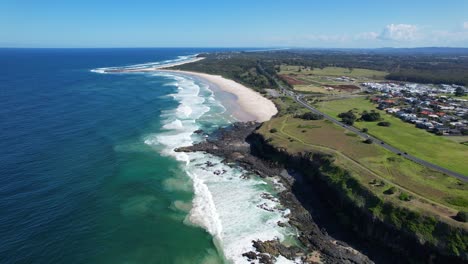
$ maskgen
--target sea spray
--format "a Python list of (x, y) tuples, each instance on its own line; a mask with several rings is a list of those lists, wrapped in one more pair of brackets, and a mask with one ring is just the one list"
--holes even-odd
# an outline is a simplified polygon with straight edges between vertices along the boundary
[[(188, 76), (164, 72), (146, 73), (150, 76), (167, 78), (169, 82), (165, 85), (176, 87), (177, 92), (168, 95), (179, 103), (175, 109), (162, 111), (161, 116), (163, 120), (162, 132), (149, 135), (145, 138), (144, 143), (152, 147), (162, 155), (173, 157), (180, 162), (181, 169), (191, 181), (194, 195), (191, 207), (180, 201), (174, 201), (171, 206), (174, 210), (189, 211), (185, 223), (202, 227), (214, 237), (214, 243), (229, 262), (238, 263), (249, 263), (246, 258), (242, 257), (243, 253), (254, 250), (252, 240), (265, 240), (278, 239), (282, 240), (289, 236), (295, 236), (293, 230), (278, 226), (277, 222), (287, 222), (288, 210), (281, 207), (277, 199), (268, 198), (262, 194), (272, 194), (276, 192), (269, 187), (279, 184), (269, 184), (264, 180), (232, 164), (228, 165), (222, 163), (221, 158), (203, 153), (188, 153), (174, 152), (176, 148), (189, 146), (204, 139), (201, 135), (193, 133), (197, 130), (202, 129), (206, 132), (210, 132), (221, 126), (225, 126), (236, 121), (216, 99), (209, 86), (198, 79)], [(106, 72), (114, 70), (143, 69), (174, 62), (166, 61), (121, 67), (97, 69), (93, 72)], [(188, 190), (182, 177), (166, 179), (165, 184), (168, 190), (181, 191)], [(289, 263), (287, 259), (280, 257), (278, 263)], [(208, 259), (213, 254), (207, 254)], [(178, 59), (191, 59), (187, 57)]]
[(177, 87), (178, 92), (171, 96), (180, 103), (176, 109), (162, 113), (165, 118), (164, 132), (152, 135), (146, 139), (145, 143), (160, 148), (161, 153), (172, 156), (180, 162), (193, 184), (194, 199), (188, 217), (190, 223), (203, 227), (213, 236), (227, 259), (235, 263), (248, 263), (247, 259), (241, 254), (253, 250), (252, 240), (259, 240), (283, 239), (289, 235), (293, 235), (292, 231), (278, 226), (278, 221), (285, 222), (289, 211), (281, 207), (277, 199), (266, 199), (262, 194), (269, 192), (267, 182), (238, 167), (225, 165), (220, 158), (204, 153), (179, 153), (174, 151), (175, 148), (191, 145), (203, 138), (193, 132), (199, 129), (210, 130), (214, 125), (219, 126), (226, 125), (235, 120), (222, 110), (222, 106), (214, 99), (209, 87), (189, 77), (169, 74), (164, 75), (175, 80), (172, 84)]

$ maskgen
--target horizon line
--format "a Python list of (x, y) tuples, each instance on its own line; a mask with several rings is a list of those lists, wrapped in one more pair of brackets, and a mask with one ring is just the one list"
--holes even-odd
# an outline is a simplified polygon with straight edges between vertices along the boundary
[(434, 48), (457, 49), (468, 49), (468, 47), (454, 46), (428, 46), (406, 47), (393, 47), (389, 46), (385, 47), (323, 47), (315, 47), (293, 46), (172, 46), (146, 46), (130, 47), (132, 46), (124, 47), (70, 47), (28, 47), (0, 46), (0, 49), (153, 49), (157, 48), (166, 49), (177, 49), (184, 48), (188, 49), (190, 48), (197, 49), (208, 48), (231, 49), (261, 49), (265, 50), (276, 49), (305, 49), (340, 50), (346, 49), (347, 50), (364, 50), (387, 49), (411, 49)]

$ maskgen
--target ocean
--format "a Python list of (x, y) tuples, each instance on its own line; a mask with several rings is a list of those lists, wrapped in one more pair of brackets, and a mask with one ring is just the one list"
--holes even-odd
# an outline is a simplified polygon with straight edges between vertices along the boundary
[[(104, 67), (146, 67), (187, 60), (199, 53), (221, 51), (221, 49), (0, 49), (0, 238), (0, 263), (250, 263), (240, 255), (253, 249), (251, 241), (257, 239), (273, 239), (292, 240), (295, 231), (277, 226), (277, 221), (287, 221), (288, 210), (281, 207), (277, 199), (266, 199), (264, 193), (275, 195), (282, 187), (274, 180), (261, 179), (234, 165), (222, 164), (220, 158), (201, 153), (176, 153), (173, 149), (203, 140), (203, 136), (193, 132), (200, 129), (209, 132), (236, 121), (225, 105), (230, 98), (216, 96), (211, 85), (193, 77), (163, 73), (102, 73)], [(288, 262), (283, 257), (277, 262)]]

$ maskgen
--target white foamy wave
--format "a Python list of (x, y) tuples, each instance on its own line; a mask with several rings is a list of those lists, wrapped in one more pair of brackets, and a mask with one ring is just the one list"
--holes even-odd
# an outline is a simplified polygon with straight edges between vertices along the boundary
[(222, 226), (218, 212), (214, 201), (211, 193), (208, 187), (198, 175), (187, 170), (187, 174), (192, 178), (195, 196), (192, 202), (193, 206), (190, 212), (189, 217), (190, 222), (205, 228), (205, 229), (217, 239), (222, 239)]
[[(270, 196), (261, 195), (268, 191), (266, 182), (254, 177), (245, 180), (246, 172), (238, 168), (232, 168), (222, 163), (220, 158), (202, 153), (193, 153), (175, 152), (174, 149), (185, 146), (189, 146), (201, 139), (194, 131), (201, 128), (202, 123), (217, 126), (227, 124), (227, 119), (222, 114), (226, 109), (213, 99), (213, 93), (208, 86), (198, 83), (193, 78), (164, 74), (164, 76), (174, 80), (173, 85), (177, 87), (177, 92), (171, 95), (179, 104), (176, 109), (164, 111), (160, 116), (165, 119), (162, 132), (148, 136), (145, 140), (145, 143), (156, 148), (161, 154), (173, 157), (181, 162), (184, 169), (192, 181), (194, 197), (187, 221), (204, 228), (216, 239), (216, 243), (229, 261), (235, 263), (249, 263), (246, 258), (242, 257), (242, 253), (253, 250), (252, 240), (261, 240), (282, 239), (293, 233), (289, 229), (278, 226), (277, 221), (287, 222), (288, 211), (280, 208), (278, 200)], [(284, 263), (285, 259), (280, 257), (279, 262)]]
[(175, 119), (175, 120), (171, 122), (164, 125), (163, 124), (163, 129), (171, 130), (180, 130), (184, 128), (182, 121), (178, 119)]
[(104, 74), (107, 73), (118, 72), (128, 70), (136, 71), (139, 70), (149, 69), (157, 67), (169, 67), (169, 66), (181, 63), (190, 61), (196, 59), (196, 58), (198, 54), (193, 54), (195, 55), (179, 56), (176, 59), (160, 61), (156, 62), (152, 62), (137, 64), (125, 66), (115, 67), (106, 67), (98, 68), (90, 70), (92, 72)]
[(287, 222), (289, 211), (280, 207), (279, 202), (275, 198), (262, 196), (265, 191), (266, 182), (255, 178), (245, 179), (246, 172), (238, 168), (232, 168), (222, 163), (220, 158), (200, 153), (189, 153), (190, 161), (187, 166), (191, 178), (194, 183), (196, 197), (193, 203), (193, 208), (190, 214), (190, 220), (204, 227), (214, 236), (218, 239), (226, 258), (234, 263), (249, 263), (246, 258), (242, 257), (243, 253), (254, 250), (252, 240), (267, 240), (278, 239), (282, 240), (289, 235), (293, 235), (292, 231), (278, 226), (277, 222)]
[(92, 72), (96, 73), (105, 74), (106, 73), (105, 69), (97, 68), (99, 69), (95, 69), (89, 70)]

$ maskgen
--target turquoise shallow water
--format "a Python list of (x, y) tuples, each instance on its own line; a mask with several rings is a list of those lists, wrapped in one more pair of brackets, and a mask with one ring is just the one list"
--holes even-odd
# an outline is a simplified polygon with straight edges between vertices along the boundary
[[(279, 230), (275, 222), (282, 219), (288, 212), (275, 203), (261, 198), (261, 192), (274, 192), (272, 186), (259, 179), (241, 180), (247, 172), (221, 164), (219, 159), (201, 154), (175, 154), (173, 147), (188, 145), (203, 138), (192, 133), (199, 128), (209, 131), (233, 121), (206, 84), (197, 80), (163, 74), (99, 74), (90, 70), (102, 67), (139, 64), (150, 61), (166, 61), (204, 51), (190, 49), (24, 50), (1, 49), (0, 54), (0, 129), (0, 234), (2, 238), (0, 245), (0, 263), (204, 263), (245, 262), (239, 254), (251, 248), (250, 241), (257, 238), (285, 237), (290, 230)], [(273, 214), (257, 207), (263, 203), (277, 209)], [(227, 170), (221, 177), (213, 177), (214, 170)], [(216, 166), (208, 168), (204, 165), (207, 160), (215, 162)]]

